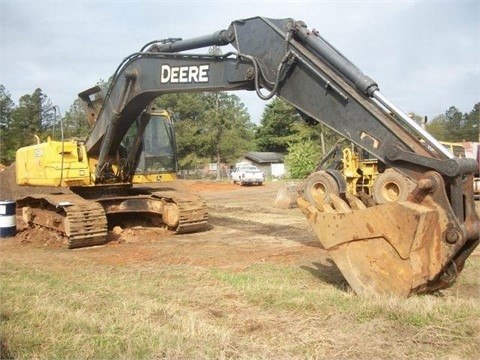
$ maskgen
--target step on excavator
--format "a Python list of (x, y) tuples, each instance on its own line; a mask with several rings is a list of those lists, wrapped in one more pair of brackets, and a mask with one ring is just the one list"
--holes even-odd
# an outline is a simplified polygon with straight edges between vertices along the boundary
[[(69, 223), (72, 228), (91, 211), (110, 213), (114, 207), (130, 207), (130, 192), (118, 196), (116, 188), (130, 188), (144, 150), (145, 124), (151, 123), (149, 107), (156, 98), (166, 93), (244, 90), (254, 91), (262, 101), (278, 96), (293, 105), (307, 124), (323, 123), (357, 146), (367, 151), (389, 168), (400, 184), (408, 184), (406, 199), (367, 206), (357, 197), (348, 193), (344, 178), (335, 170), (314, 172), (306, 180), (299, 194), (298, 203), (320, 243), (324, 247), (354, 291), (362, 295), (405, 297), (417, 293), (427, 293), (450, 286), (463, 269), (465, 261), (479, 243), (480, 220), (475, 208), (472, 184), (477, 165), (473, 160), (456, 158), (381, 93), (378, 84), (359, 69), (315, 30), (310, 30), (303, 21), (255, 17), (235, 21), (225, 30), (189, 39), (171, 38), (148, 43), (139, 51), (125, 58), (115, 72), (112, 83), (97, 112), (93, 111), (94, 125), (85, 143), (57, 145), (55, 153), (61, 155), (60, 185), (75, 187), (75, 199), (67, 200), (73, 205), (65, 205), (47, 198), (33, 196), (19, 205), (32, 209), (32, 201), (47, 203), (46, 210), (57, 210), (58, 222)], [(173, 199), (156, 192), (145, 196), (161, 199), (160, 218), (168, 218), (168, 213), (182, 213), (181, 206)], [(73, 166), (66, 170), (67, 157), (76, 155), (79, 149), (86, 166), (77, 173), (85, 179), (81, 183), (69, 176), (76, 171)], [(132, 124), (138, 124), (132, 147), (122, 155), (122, 142)], [(236, 50), (217, 55), (203, 53), (198, 50), (212, 46), (232, 46)], [(112, 208), (101, 198), (110, 192), (114, 198)], [(93, 104), (89, 96), (95, 91), (86, 91), (79, 95), (88, 103)], [(204, 221), (203, 209), (199, 209), (198, 221)], [(98, 226), (91, 224), (92, 235)], [(123, 196), (122, 206), (116, 199)]]

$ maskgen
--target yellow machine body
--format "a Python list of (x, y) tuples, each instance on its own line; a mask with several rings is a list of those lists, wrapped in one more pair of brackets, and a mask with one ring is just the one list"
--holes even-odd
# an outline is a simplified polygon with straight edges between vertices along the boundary
[(72, 141), (54, 141), (49, 138), (45, 142), (18, 149), (16, 155), (16, 181), (18, 185), (59, 187), (84, 186), (92, 185), (91, 176), (88, 159), (82, 142)]

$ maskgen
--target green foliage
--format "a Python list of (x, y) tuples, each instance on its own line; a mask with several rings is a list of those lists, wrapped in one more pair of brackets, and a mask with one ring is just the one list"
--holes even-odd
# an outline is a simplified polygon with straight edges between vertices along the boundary
[(280, 98), (275, 98), (272, 102), (267, 105), (262, 116), (261, 124), (256, 133), (256, 139), (258, 148), (262, 151), (269, 151), (286, 153), (291, 144), (308, 140), (313, 141), (320, 145), (322, 136), (326, 140), (324, 146), (327, 151), (340, 137), (337, 133), (322, 124), (318, 124), (313, 126), (307, 125), (300, 116), (295, 108)]
[(285, 101), (279, 98), (275, 98), (274, 100), (266, 105), (262, 116), (261, 125), (257, 131), (255, 136), (258, 148), (261, 151), (265, 151), (285, 153), (288, 147), (288, 144), (296, 140), (298, 132), (294, 125), (302, 121), (295, 109)]
[(209, 105), (205, 115), (203, 130), (199, 137), (204, 143), (203, 147), (210, 156), (219, 161), (228, 163), (234, 162), (246, 152), (253, 147), (253, 125), (250, 121), (250, 118), (243, 104), (238, 96), (225, 93), (210, 93), (205, 96)]
[(470, 113), (463, 113), (454, 106), (450, 107), (441, 118), (431, 124), (427, 124), (427, 130), (432, 132), (432, 134), (436, 132), (436, 136), (439, 140), (455, 142), (468, 141), (479, 141), (480, 116), (480, 102), (476, 104)]
[(9, 164), (14, 161), (15, 155), (15, 149), (13, 145), (13, 140), (11, 130), (13, 120), (12, 115), (14, 108), (14, 103), (11, 99), (10, 94), (6, 90), (3, 85), (0, 85), (0, 163), (5, 164)]
[(303, 178), (313, 171), (320, 159), (323, 153), (329, 150), (340, 137), (336, 132), (321, 124), (313, 126), (307, 125), (300, 116), (295, 108), (280, 98), (276, 98), (266, 106), (262, 118), (261, 125), (256, 134), (257, 146), (263, 151), (268, 151), (288, 153), (285, 159), (286, 164), (291, 177), (295, 179)]
[(445, 115), (446, 119), (445, 128), (446, 141), (451, 141), (462, 140), (463, 135), (458, 132), (462, 131), (463, 115), (456, 107), (452, 106), (446, 111)]
[[(329, 150), (340, 137), (334, 131), (320, 124), (316, 126), (307, 126), (293, 106), (277, 97), (265, 106), (260, 127), (252, 123), (245, 107), (237, 96), (221, 92), (217, 93), (188, 93), (166, 94), (156, 100), (156, 106), (171, 111), (175, 122), (180, 166), (184, 168), (200, 166), (213, 161), (231, 163), (244, 156), (247, 151), (253, 150), (279, 152), (283, 153), (292, 152), (287, 159), (291, 165), (290, 172), (293, 177), (302, 177), (307, 168), (318, 161), (322, 153)], [(15, 159), (15, 153), (18, 148), (32, 144), (36, 134), (44, 141), (47, 135), (59, 139), (60, 131), (58, 113), (54, 112), (49, 98), (38, 88), (31, 94), (22, 95), (16, 107), (4, 85), (0, 85), (0, 162), (9, 166)], [(426, 124), (427, 130), (437, 139), (445, 141), (478, 141), (480, 124), (480, 102), (468, 113), (463, 113), (453, 106)], [(86, 138), (89, 128), (84, 111), (78, 98), (63, 116), (64, 138)], [(112, 79), (106, 81), (100, 80), (99, 85), (106, 86)], [(211, 52), (215, 53), (216, 49), (212, 47)], [(293, 159), (300, 163), (296, 166)], [(322, 144), (322, 152), (318, 149)]]
[(19, 101), (19, 105), (15, 107), (13, 102), (4, 87), (0, 85), (1, 86), (0, 99), (2, 108), (1, 113), (2, 117), (0, 134), (2, 142), (1, 153), (1, 160), (6, 166), (14, 161), (16, 150), (20, 147), (32, 144), (36, 135), (43, 139), (50, 134), (54, 127), (56, 118), (50, 101), (46, 95), (38, 88), (31, 94), (27, 94), (22, 96)]
[(87, 120), (87, 115), (81, 103), (82, 102), (80, 99), (76, 99), (69, 109), (65, 114), (63, 119), (64, 135), (64, 139), (78, 138), (79, 139), (85, 139), (88, 133), (90, 127)]
[(18, 107), (15, 110), (13, 114), (14, 120), (14, 124), (22, 135), (22, 138), (28, 137), (27, 144), (31, 142), (34, 136), (37, 135), (43, 138), (50, 134), (55, 124), (55, 114), (51, 102), (39, 87), (31, 95), (29, 94), (24, 95), (20, 98)]
[[(168, 110), (174, 117), (180, 168), (195, 168), (208, 162), (225, 163), (233, 163), (240, 157), (253, 148), (254, 124), (250, 122), (249, 114), (238, 96), (223, 92), (205, 93), (189, 93), (167, 94), (162, 96), (156, 100), (155, 106)], [(209, 55), (221, 55), (221, 49), (214, 46), (209, 48)], [(217, 172), (217, 177), (221, 176)]]
[(306, 140), (308, 141), (293, 143), (289, 144), (288, 154), (285, 158), (285, 163), (288, 169), (289, 169), (290, 177), (294, 179), (302, 179), (309, 175), (315, 168), (321, 157), (321, 153), (318, 144), (311, 140)]
[(480, 101), (474, 105), (474, 106), (471, 112), (465, 115), (465, 120), (464, 125), (466, 136), (465, 136), (468, 141), (480, 141)]
[(23, 95), (19, 100), (18, 106), (15, 106), (10, 95), (3, 85), (0, 85), (0, 103), (1, 109), (0, 132), (0, 163), (8, 165), (14, 162), (17, 149), (35, 143), (35, 134), (44, 142), (49, 135), (56, 140), (61, 140), (61, 124), (63, 124), (64, 139), (77, 138), (85, 138), (89, 130), (86, 114), (81, 105), (81, 100), (77, 99), (63, 117), (58, 108), (54, 108), (48, 97), (41, 89), (37, 89), (31, 94)]
[(157, 99), (155, 105), (172, 113), (175, 123), (175, 127), (179, 157), (179, 164), (181, 168), (192, 168), (212, 161), (229, 163), (234, 162), (247, 151), (253, 148), (253, 138), (254, 124), (250, 122), (249, 116), (238, 96), (220, 92), (218, 93), (194, 93), (166, 94)]
[(436, 117), (431, 121), (427, 122), (426, 126), (426, 130), (433, 136), (437, 139), (441, 140), (446, 138), (446, 131), (445, 129), (446, 119), (444, 115), (440, 115)]

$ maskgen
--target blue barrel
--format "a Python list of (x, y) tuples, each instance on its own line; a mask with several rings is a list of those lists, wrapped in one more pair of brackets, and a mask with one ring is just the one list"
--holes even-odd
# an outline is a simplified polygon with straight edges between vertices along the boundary
[(0, 201), (0, 238), (4, 238), (8, 237), (15, 236), (16, 232), (16, 205), (15, 201), (3, 200), (5, 201)]

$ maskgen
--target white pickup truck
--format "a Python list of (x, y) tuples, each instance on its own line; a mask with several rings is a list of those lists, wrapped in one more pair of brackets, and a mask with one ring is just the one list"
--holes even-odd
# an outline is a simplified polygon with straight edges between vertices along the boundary
[(264, 181), (264, 173), (255, 166), (251, 165), (246, 166), (238, 166), (232, 171), (231, 176), (231, 182), (240, 184), (238, 185), (251, 184), (255, 184), (262, 185)]

